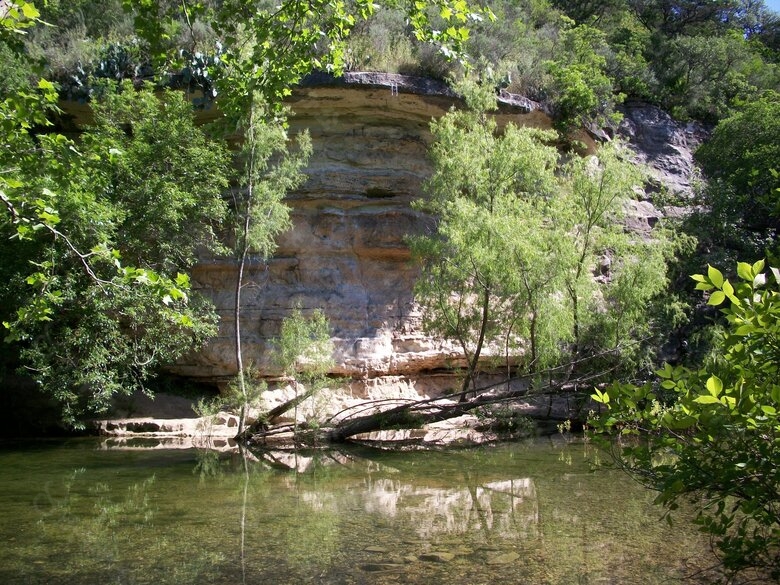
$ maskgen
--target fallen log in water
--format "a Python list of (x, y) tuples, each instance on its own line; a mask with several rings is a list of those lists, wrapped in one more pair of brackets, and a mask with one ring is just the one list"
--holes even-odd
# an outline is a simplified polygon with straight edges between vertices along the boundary
[[(315, 427), (290, 423), (260, 427), (252, 427), (252, 432), (246, 433), (239, 439), (251, 446), (258, 446), (266, 444), (278, 444), (280, 440), (287, 439), (294, 443), (322, 444), (327, 443), (342, 443), (355, 437), (377, 431), (407, 429), (421, 429), (430, 424), (462, 416), (480, 408), (498, 405), (516, 406), (517, 410), (510, 410), (511, 414), (548, 422), (553, 426), (573, 418), (573, 416), (554, 416), (549, 409), (545, 412), (523, 411), (518, 404), (531, 398), (541, 399), (565, 396), (579, 400), (586, 396), (572, 391), (569, 385), (546, 389), (545, 392), (530, 392), (526, 390), (496, 391), (497, 387), (507, 385), (503, 383), (478, 390), (476, 397), (464, 402), (459, 402), (460, 394), (404, 402), (399, 405), (397, 400), (384, 400), (367, 402), (339, 413)], [(495, 421), (490, 421), (488, 416), (482, 416), (481, 427), (490, 428)]]

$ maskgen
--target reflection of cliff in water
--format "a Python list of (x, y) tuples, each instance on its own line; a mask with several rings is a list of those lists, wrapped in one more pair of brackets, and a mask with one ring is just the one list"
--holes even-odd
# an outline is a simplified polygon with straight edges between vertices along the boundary
[[(315, 512), (342, 513), (346, 510), (357, 511), (376, 517), (378, 522), (386, 522), (405, 526), (421, 539), (430, 539), (436, 536), (482, 533), (485, 537), (503, 539), (533, 538), (538, 535), (539, 508), (535, 484), (533, 478), (495, 479), (475, 480), (467, 473), (453, 479), (451, 486), (425, 485), (425, 480), (416, 475), (412, 477), (392, 466), (352, 455), (331, 453), (325, 462), (322, 457), (266, 452), (262, 462), (278, 469), (285, 467), (292, 472), (283, 483)], [(327, 469), (333, 466), (364, 469), (366, 473), (362, 473), (346, 486), (340, 484), (338, 496), (319, 481), (310, 487), (301, 478), (318, 473), (311, 468), (317, 466)]]
[(381, 479), (367, 482), (363, 504), (366, 512), (388, 517), (399, 523), (413, 526), (417, 536), (427, 539), (440, 534), (458, 535), (476, 531), (485, 532), (500, 538), (524, 538), (536, 533), (538, 520), (538, 507), (533, 479), (520, 478), (460, 488), (441, 488), (412, 486), (393, 479)]

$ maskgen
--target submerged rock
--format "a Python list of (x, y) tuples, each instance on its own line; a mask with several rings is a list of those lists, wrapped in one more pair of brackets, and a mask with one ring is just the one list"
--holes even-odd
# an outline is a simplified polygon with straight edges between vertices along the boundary
[(367, 563), (361, 565), (360, 568), (365, 571), (370, 572), (398, 572), (404, 570), (404, 566), (399, 564), (391, 563)]
[(430, 562), (445, 563), (452, 561), (456, 556), (454, 553), (446, 552), (429, 552), (418, 555), (419, 560), (424, 561)]
[(520, 557), (519, 553), (513, 552), (506, 552), (491, 556), (487, 559), (486, 564), (489, 565), (499, 565), (510, 564), (516, 562)]

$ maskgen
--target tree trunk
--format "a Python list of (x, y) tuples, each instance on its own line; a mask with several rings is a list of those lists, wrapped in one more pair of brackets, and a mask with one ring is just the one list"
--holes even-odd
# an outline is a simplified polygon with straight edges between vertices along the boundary
[[(243, 277), (247, 255), (247, 250), (245, 246), (240, 259), (236, 283), (234, 316), (235, 322), (234, 328), (235, 342), (235, 356), (238, 382), (241, 395), (244, 399), (240, 412), (238, 430), (238, 436), (243, 433), (246, 414), (246, 405), (245, 400), (247, 396), (242, 355), (240, 316), (241, 291), (243, 286)], [(249, 227), (249, 218), (247, 217), (244, 225), (245, 235)]]
[(473, 384), (475, 375), (485, 338), (488, 322), (490, 306), (490, 289), (488, 284), (483, 293), (482, 313), (480, 331), (476, 347), (473, 355), (468, 367), (467, 373), (462, 385), (460, 402), (465, 402), (467, 398), (467, 393), (469, 385)]
[[(248, 399), (242, 355), (240, 319), (240, 311), (241, 293), (243, 285), (244, 272), (249, 251), (249, 237), (254, 189), (254, 177), (255, 147), (253, 126), (254, 122), (254, 105), (250, 104), (249, 135), (251, 140), (249, 160), (247, 192), (245, 204), (240, 246), (237, 242), (237, 249), (241, 250), (235, 293), (235, 306), (234, 313), (235, 323), (234, 330), (235, 334), (236, 364), (239, 389), (242, 401), (239, 417), (237, 437), (244, 433), (244, 429)], [(242, 206), (237, 205), (237, 209)]]

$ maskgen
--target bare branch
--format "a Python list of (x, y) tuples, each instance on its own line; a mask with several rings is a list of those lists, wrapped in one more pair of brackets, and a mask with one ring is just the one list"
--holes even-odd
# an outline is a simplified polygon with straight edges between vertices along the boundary
[(19, 219), (18, 213), (9, 198), (5, 194), (4, 192), (0, 191), (0, 199), (7, 207), (12, 219), (12, 223), (18, 223)]

